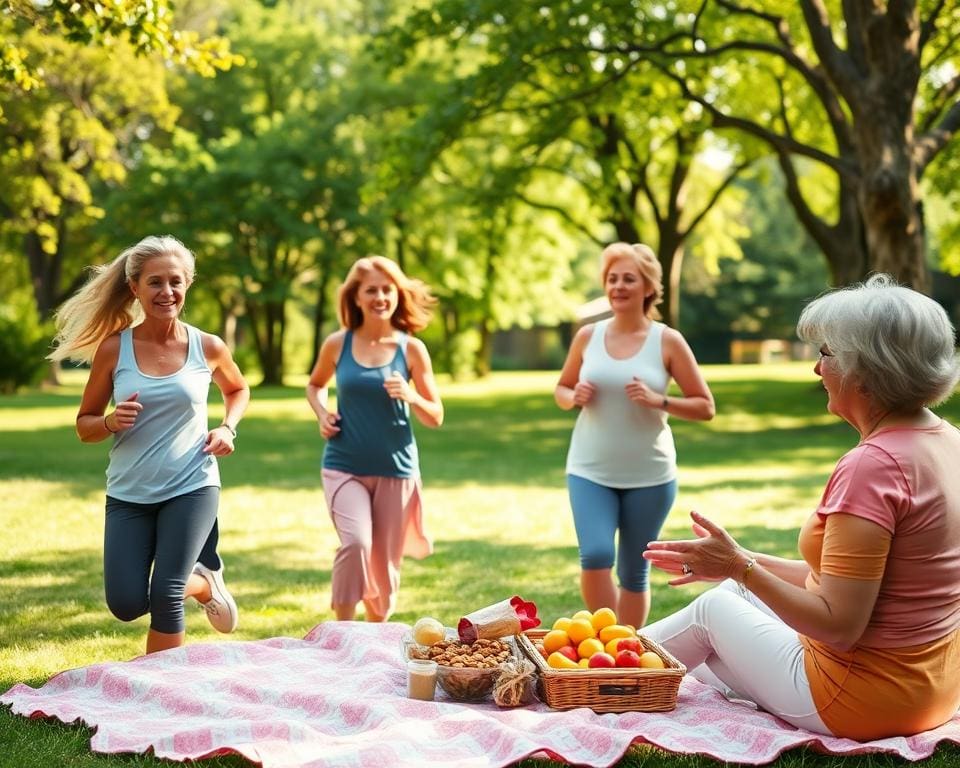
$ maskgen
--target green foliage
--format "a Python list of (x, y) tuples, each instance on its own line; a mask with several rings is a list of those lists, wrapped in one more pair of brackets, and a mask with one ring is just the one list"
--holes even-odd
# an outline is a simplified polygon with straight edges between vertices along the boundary
[(163, 67), (135, 57), (130, 47), (119, 43), (109, 51), (94, 47), (86, 47), (57, 37), (49, 38), (32, 29), (19, 37), (21, 44), (35, 53), (51, 82), (46, 89), (27, 95), (18, 95), (7, 102), (4, 121), (0, 122), (0, 173), (6, 182), (0, 190), (0, 206), (8, 215), (2, 225), (6, 231), (36, 235), (45, 254), (57, 253), (61, 231), (85, 226), (104, 215), (102, 208), (96, 204), (90, 185), (98, 181), (117, 183), (126, 173), (123, 153), (138, 132), (172, 125), (176, 113), (167, 100)]
[(41, 378), (49, 366), (44, 356), (49, 352), (53, 329), (49, 323), (41, 324), (27, 302), (21, 301), (14, 303), (0, 303), (0, 388), (0, 394), (10, 395), (23, 387), (36, 384)]
[(686, 300), (682, 309), (685, 333), (699, 359), (706, 362), (728, 362), (729, 342), (735, 338), (764, 338), (795, 340), (795, 323), (804, 304), (827, 288), (830, 280), (823, 259), (790, 210), (785, 207), (779, 189), (779, 170), (768, 162), (760, 166), (758, 175), (738, 183), (738, 192), (751, 202), (745, 213), (750, 234), (741, 241), (742, 258), (737, 260), (726, 259), (718, 262), (716, 271), (708, 272), (702, 262), (688, 262), (684, 276)]
[[(108, 50), (118, 43), (131, 45), (140, 57), (158, 54), (168, 62), (186, 66), (205, 76), (212, 76), (217, 72), (243, 63), (243, 58), (230, 52), (229, 42), (225, 38), (214, 35), (202, 39), (198, 31), (178, 28), (174, 24), (174, 0), (47, 0), (41, 3), (30, 0), (4, 0), (3, 15), (40, 30), (48, 39), (58, 37), (81, 46), (91, 46)], [(29, 48), (10, 40), (4, 40), (0, 57), (0, 82), (11, 83), (26, 92), (41, 87), (48, 78), (43, 66), (31, 53)]]
[(343, 124), (350, 114), (343, 101), (350, 38), (332, 3), (320, 1), (306, 4), (283, 4), (271, 9), (240, 2), (221, 20), (236, 50), (243, 54), (248, 65), (220, 75), (215, 82), (194, 76), (182, 77), (174, 91), (181, 113), (176, 130), (145, 148), (128, 184), (114, 190), (101, 232), (117, 241), (132, 227), (171, 230), (198, 251), (209, 287), (220, 300), (223, 319), (238, 317), (267, 383), (279, 383), (284, 375), (291, 302), (312, 306), (310, 290), (333, 274), (341, 277), (350, 261), (366, 252), (373, 241), (361, 195), (364, 179), (362, 148)]

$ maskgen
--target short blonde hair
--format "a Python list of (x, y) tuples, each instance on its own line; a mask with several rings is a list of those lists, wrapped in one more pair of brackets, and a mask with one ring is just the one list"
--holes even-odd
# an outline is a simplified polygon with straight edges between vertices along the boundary
[(803, 311), (797, 324), (797, 334), (802, 340), (828, 347), (842, 376), (851, 376), (879, 406), (888, 409), (909, 409), (938, 404), (949, 397), (960, 378), (960, 373), (955, 346), (955, 331), (945, 311), (937, 302), (918, 292), (899, 285), (888, 274), (877, 274), (859, 284), (832, 291), (812, 301)]
[(644, 298), (644, 314), (648, 317), (659, 320), (660, 316), (657, 306), (663, 301), (662, 267), (653, 250), (645, 244), (641, 243), (631, 244), (624, 242), (616, 242), (607, 246), (601, 253), (601, 284), (605, 285), (608, 273), (613, 263), (618, 259), (625, 258), (631, 260), (635, 265), (646, 283), (653, 287), (653, 294)]
[(195, 259), (193, 253), (177, 238), (169, 236), (149, 236), (125, 250), (109, 264), (93, 266), (91, 279), (62, 305), (55, 317), (56, 329), (55, 348), (47, 357), (52, 361), (71, 359), (88, 363), (103, 340), (114, 333), (138, 323), (144, 315), (130, 288), (130, 283), (138, 280), (147, 261), (157, 256), (175, 256), (183, 265), (188, 287), (195, 277)]
[(414, 333), (426, 327), (432, 318), (432, 310), (437, 301), (431, 294), (428, 286), (420, 280), (408, 277), (394, 261), (382, 256), (375, 255), (358, 259), (350, 269), (338, 293), (339, 313), (340, 320), (343, 326), (350, 329), (357, 329), (363, 323), (363, 316), (356, 299), (360, 284), (374, 270), (379, 271), (397, 286), (398, 294), (398, 305), (391, 319), (391, 324), (396, 328), (405, 332)]

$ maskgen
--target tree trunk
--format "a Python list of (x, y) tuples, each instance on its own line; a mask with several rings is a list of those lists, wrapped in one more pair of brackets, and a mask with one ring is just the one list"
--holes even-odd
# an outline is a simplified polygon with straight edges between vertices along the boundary
[(919, 44), (919, 23), (915, 8), (911, 14), (890, 8), (884, 16), (874, 14), (858, 29), (867, 61), (872, 65), (854, 104), (854, 124), (862, 178), (858, 198), (863, 217), (870, 271), (889, 272), (902, 283), (921, 291), (929, 290), (930, 281), (925, 259), (924, 228), (915, 155), (915, 103), (920, 75)]
[[(32, 231), (24, 237), (24, 250), (28, 261), (30, 277), (38, 316), (41, 323), (47, 322), (53, 315), (58, 305), (58, 293), (63, 257), (62, 248), (63, 244), (62, 240), (58, 240), (56, 252), (48, 255), (43, 249), (40, 237)], [(59, 362), (51, 362), (44, 379), (44, 385), (57, 386), (60, 382), (61, 366)]]
[[(930, 280), (925, 257), (925, 231), (922, 206), (911, 144), (912, 125), (909, 118), (904, 122), (901, 109), (888, 105), (885, 120), (864, 120), (860, 122), (858, 149), (860, 164), (863, 172), (857, 198), (862, 217), (867, 251), (869, 255), (868, 271), (889, 273), (901, 283), (924, 292), (929, 290)], [(881, 108), (867, 100), (866, 109)]]
[(263, 371), (264, 375), (263, 384), (281, 386), (283, 385), (284, 356), (283, 349), (285, 334), (285, 301), (269, 301), (265, 307), (269, 331), (269, 343), (266, 353), (266, 364)]
[(496, 261), (496, 253), (492, 233), (488, 233), (487, 259), (485, 267), (484, 278), (485, 289), (482, 310), (482, 316), (478, 325), (480, 337), (480, 344), (475, 357), (474, 372), (480, 378), (487, 376), (491, 370), (492, 332), (493, 318), (492, 299), (495, 288), (497, 272)]
[(661, 233), (660, 242), (657, 255), (663, 270), (662, 284), (663, 288), (663, 300), (658, 308), (664, 322), (672, 328), (679, 328), (680, 286), (684, 250), (682, 241), (675, 237), (671, 237), (669, 233)]
[(283, 342), (285, 327), (284, 321), (285, 301), (278, 301), (255, 303), (248, 298), (248, 314), (253, 332), (258, 360), (260, 364), (263, 376), (262, 385), (272, 385), (283, 386)]

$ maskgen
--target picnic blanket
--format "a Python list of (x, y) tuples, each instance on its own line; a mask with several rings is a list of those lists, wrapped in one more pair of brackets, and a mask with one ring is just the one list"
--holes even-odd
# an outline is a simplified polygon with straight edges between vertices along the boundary
[(0, 697), (16, 714), (82, 723), (95, 729), (90, 748), (101, 753), (142, 753), (152, 749), (157, 756), (181, 761), (237, 753), (268, 768), (360, 768), (442, 766), (499, 768), (536, 754), (581, 765), (606, 766), (616, 763), (633, 743), (654, 745), (671, 752), (708, 755), (718, 760), (759, 765), (774, 760), (781, 752), (804, 745), (835, 754), (890, 752), (911, 760), (928, 757), (942, 740), (960, 743), (960, 717), (935, 730), (909, 738), (893, 738), (868, 743), (825, 737), (794, 728), (774, 717), (732, 702), (689, 676), (682, 683), (675, 712), (598, 714), (584, 708), (559, 713), (540, 703), (522, 708), (501, 710), (493, 703), (455, 703), (438, 689), (436, 701), (424, 702), (406, 698), (406, 677), (400, 654), (401, 639), (408, 625), (331, 622), (318, 625), (301, 640), (281, 637), (253, 642), (230, 641), (190, 645), (124, 662), (102, 663), (58, 673), (38, 690), (19, 683)]

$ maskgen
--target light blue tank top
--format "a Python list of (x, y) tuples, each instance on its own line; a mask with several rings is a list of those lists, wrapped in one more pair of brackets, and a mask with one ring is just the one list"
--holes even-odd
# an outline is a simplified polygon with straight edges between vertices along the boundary
[(666, 412), (658, 408), (649, 408), (630, 402), (624, 388), (635, 376), (656, 392), (665, 393), (670, 379), (662, 358), (663, 324), (653, 321), (643, 346), (629, 359), (617, 359), (610, 356), (605, 346), (605, 336), (611, 320), (596, 323), (583, 355), (580, 378), (597, 386), (596, 396), (578, 415), (571, 439), (566, 468), (566, 472), (608, 487), (619, 488), (650, 487), (672, 481), (676, 476), (676, 451)]
[(138, 503), (156, 503), (208, 486), (221, 486), (216, 457), (202, 452), (208, 432), (207, 400), (211, 381), (211, 372), (205, 359), (200, 331), (185, 324), (188, 336), (187, 360), (179, 371), (165, 376), (151, 376), (141, 372), (135, 359), (132, 329), (121, 330), (119, 359), (113, 376), (113, 402), (122, 402), (137, 392), (143, 407), (133, 427), (117, 433), (113, 441), (107, 473), (107, 495), (120, 500)]
[(359, 475), (406, 478), (419, 476), (418, 450), (411, 425), (409, 403), (389, 397), (383, 383), (395, 370), (409, 381), (406, 351), (409, 336), (402, 333), (398, 335), (397, 351), (393, 360), (386, 365), (370, 368), (358, 364), (352, 353), (353, 332), (348, 330), (345, 334), (339, 359), (336, 366), (337, 408), (340, 418), (340, 433), (326, 442), (323, 458), (323, 467)]

